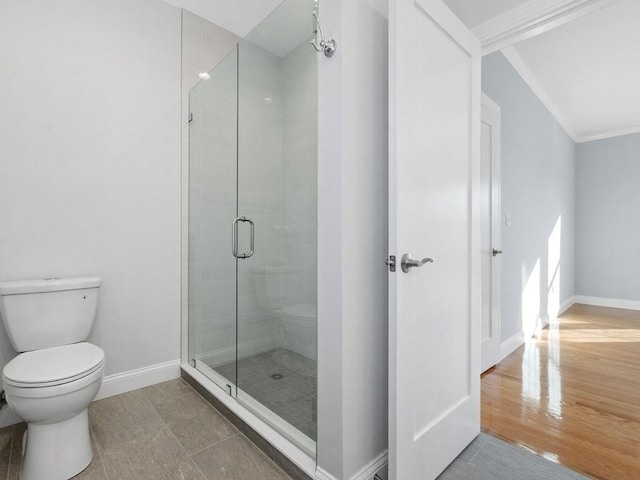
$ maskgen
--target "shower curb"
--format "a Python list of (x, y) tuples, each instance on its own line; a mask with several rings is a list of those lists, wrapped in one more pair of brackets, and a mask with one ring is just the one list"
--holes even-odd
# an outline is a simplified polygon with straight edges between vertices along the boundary
[(314, 480), (272, 445), (237, 415), (233, 412), (208, 391), (184, 369), (181, 369), (181, 377), (192, 387), (210, 404), (222, 415), (228, 420), (246, 437), (293, 480)]

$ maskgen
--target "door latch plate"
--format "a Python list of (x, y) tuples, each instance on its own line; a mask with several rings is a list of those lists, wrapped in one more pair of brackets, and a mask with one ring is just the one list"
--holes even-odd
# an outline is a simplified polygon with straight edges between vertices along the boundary
[(395, 272), (396, 270), (396, 256), (394, 255), (390, 255), (385, 261), (386, 265), (389, 267), (389, 271), (391, 272)]

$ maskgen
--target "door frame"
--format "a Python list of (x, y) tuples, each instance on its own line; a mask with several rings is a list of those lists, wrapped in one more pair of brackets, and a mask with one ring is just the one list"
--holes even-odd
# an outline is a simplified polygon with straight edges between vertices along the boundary
[[(491, 239), (491, 249), (502, 250), (502, 224), (501, 201), (501, 110), (500, 106), (482, 91), (481, 110), (481, 122), (488, 124), (491, 128), (491, 181), (490, 185), (491, 205), (490, 221)], [(491, 348), (490, 357), (488, 360), (482, 348), (481, 371), (483, 372), (494, 366), (502, 360), (501, 351), (501, 285), (502, 255), (492, 255), (491, 272), (491, 283), (490, 287), (491, 295), (491, 325), (492, 335), (497, 337), (496, 349)]]

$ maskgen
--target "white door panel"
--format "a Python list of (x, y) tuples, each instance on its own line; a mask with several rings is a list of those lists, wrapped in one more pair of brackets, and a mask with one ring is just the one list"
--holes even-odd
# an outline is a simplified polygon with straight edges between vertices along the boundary
[(501, 116), (500, 107), (487, 96), (482, 94), (481, 127), (481, 182), (480, 195), (481, 217), (482, 304), (481, 325), (481, 371), (485, 371), (500, 362), (500, 351), (501, 331), (500, 317), (501, 297), (500, 293), (501, 271), (501, 254), (494, 254), (494, 250), (501, 251), (500, 158), (501, 124)]
[[(478, 41), (440, 0), (395, 0), (390, 6), (390, 250), (397, 258), (398, 268), (390, 276), (390, 479), (406, 480), (435, 478), (479, 432), (480, 295), (479, 212), (475, 196), (479, 187), (480, 109), (480, 49)], [(401, 256), (409, 252), (415, 260), (430, 256), (435, 261), (403, 273), (400, 267)]]

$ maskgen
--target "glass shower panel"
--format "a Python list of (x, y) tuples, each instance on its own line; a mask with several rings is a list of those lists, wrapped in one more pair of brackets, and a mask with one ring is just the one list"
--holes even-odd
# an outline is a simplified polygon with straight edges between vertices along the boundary
[(209, 73), (209, 79), (203, 79), (190, 91), (189, 102), (191, 117), (189, 129), (189, 235), (188, 239), (189, 343), (190, 358), (197, 368), (229, 393), (235, 388), (236, 378), (236, 261), (231, 252), (231, 223), (237, 214), (237, 47)]
[(238, 46), (238, 215), (249, 219), (254, 223), (244, 222), (239, 226), (239, 252), (249, 252), (252, 232), (254, 237), (254, 252), (251, 257), (238, 260), (238, 326), (237, 399), (311, 453), (315, 452), (317, 376), (316, 372), (317, 326), (316, 301), (317, 147), (317, 91), (316, 52), (309, 43), (313, 35), (312, 12), (315, 6), (314, 0), (289, 0), (284, 2), (247, 37)]

